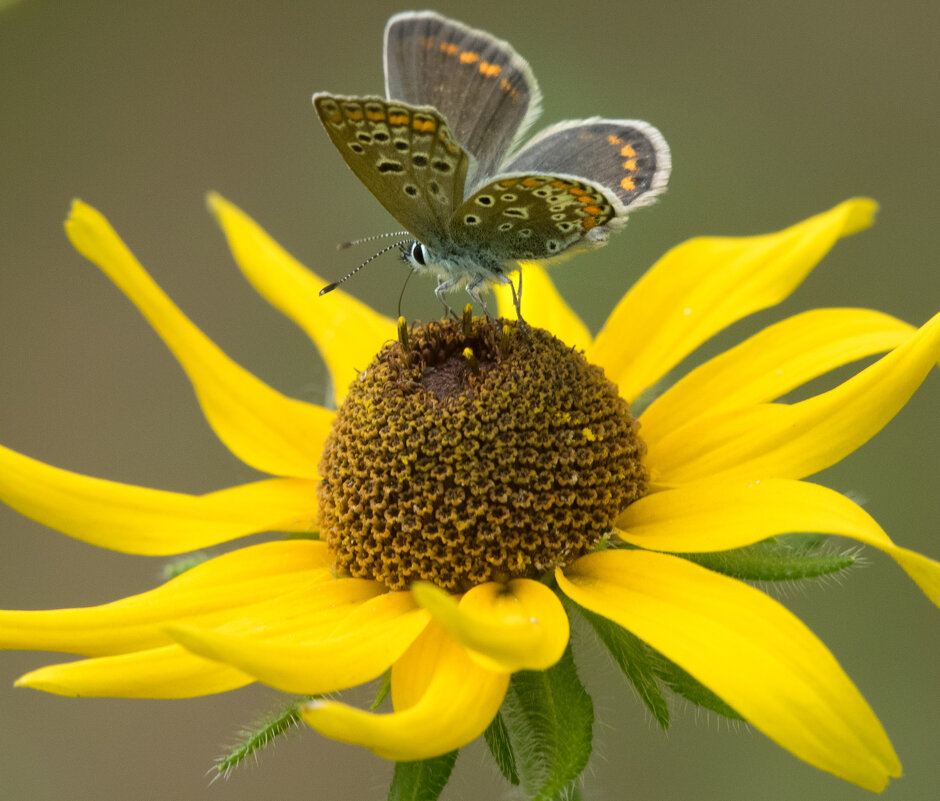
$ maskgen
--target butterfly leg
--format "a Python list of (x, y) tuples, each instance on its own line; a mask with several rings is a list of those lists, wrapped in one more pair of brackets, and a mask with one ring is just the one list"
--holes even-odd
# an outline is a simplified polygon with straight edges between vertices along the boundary
[(521, 314), (522, 280), (522, 273), (520, 269), (519, 274), (519, 283), (518, 290), (509, 276), (504, 273), (500, 272), (497, 279), (498, 283), (509, 285), (512, 294), (513, 304), (517, 314), (517, 318), (522, 328), (526, 328), (527, 324)]
[(444, 316), (447, 317), (449, 315), (459, 320), (461, 318), (451, 307), (447, 302), (444, 296), (456, 288), (459, 282), (454, 279), (439, 279), (438, 283), (434, 291), (434, 294), (444, 307)]
[(519, 274), (519, 280), (518, 293), (515, 286), (509, 278), (507, 277), (512, 293), (513, 303), (517, 314), (517, 318), (522, 328), (526, 328), (527, 324), (524, 319), (521, 313), (522, 283), (522, 272), (520, 269)]
[(490, 317), (487, 306), (485, 302), (480, 295), (481, 287), (484, 287), (484, 277), (481, 275), (473, 278), (469, 281), (466, 287), (466, 291), (473, 301), (480, 305), (483, 309), (485, 315), (488, 319)]

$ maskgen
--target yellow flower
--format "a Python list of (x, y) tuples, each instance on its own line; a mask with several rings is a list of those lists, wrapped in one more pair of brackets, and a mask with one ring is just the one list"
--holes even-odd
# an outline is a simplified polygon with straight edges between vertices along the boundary
[[(877, 311), (823, 308), (782, 320), (689, 373), (650, 403), (639, 417), (643, 474), (611, 519), (613, 545), (547, 557), (547, 575), (534, 576), (540, 557), (516, 550), (483, 581), (448, 592), (421, 580), (400, 591), (358, 572), (356, 556), (336, 570), (336, 548), (347, 547), (346, 531), (320, 507), (337, 504), (335, 476), (354, 485), (348, 466), (328, 475), (336, 415), (370, 414), (370, 395), (355, 394), (356, 409), (342, 406), (349, 383), (367, 383), (359, 372), (395, 334), (396, 324), (340, 291), (317, 301), (323, 280), (305, 270), (236, 207), (214, 195), (209, 200), (239, 266), (260, 293), (307, 332), (327, 362), (340, 412), (285, 397), (228, 359), (157, 287), (100, 213), (76, 201), (66, 227), (73, 245), (122, 288), (164, 340), (188, 375), (210, 425), (236, 457), (274, 477), (196, 497), (84, 477), (0, 448), (0, 499), (35, 520), (92, 544), (145, 556), (183, 553), (260, 531), (315, 533), (319, 520), (333, 522), (329, 542), (293, 537), (250, 546), (210, 559), (151, 591), (91, 609), (0, 612), (0, 647), (72, 652), (89, 658), (32, 670), (16, 684), (65, 695), (181, 698), (220, 692), (258, 681), (290, 693), (321, 695), (361, 684), (391, 671), (392, 713), (368, 712), (323, 698), (304, 705), (301, 716), (328, 737), (365, 746), (384, 758), (408, 762), (448, 753), (482, 734), (499, 710), (514, 672), (549, 670), (568, 646), (568, 618), (559, 594), (630, 631), (692, 676), (763, 733), (808, 763), (875, 791), (900, 774), (900, 764), (878, 719), (826, 647), (787, 609), (752, 587), (695, 563), (690, 555), (741, 548), (787, 532), (816, 532), (853, 538), (890, 554), (934, 602), (940, 602), (940, 564), (894, 544), (865, 510), (834, 490), (802, 480), (855, 451), (900, 410), (940, 356), (940, 314), (919, 329)], [(524, 266), (527, 323), (549, 331), (602, 369), (623, 401), (632, 403), (703, 342), (728, 325), (787, 297), (839, 238), (868, 226), (876, 209), (870, 200), (852, 200), (778, 233), (753, 238), (698, 238), (672, 249), (621, 299), (597, 337), (593, 338), (536, 265)], [(834, 367), (883, 351), (886, 355), (834, 389), (793, 404), (775, 400)], [(408, 452), (398, 447), (402, 475), (367, 474), (378, 495), (409, 472)], [(578, 421), (575, 409), (565, 431), (593, 445), (604, 439), (600, 429)], [(409, 564), (400, 582), (439, 575)], [(488, 455), (462, 450), (463, 460), (487, 460)], [(501, 294), (499, 307), (511, 318), (510, 300)], [(501, 336), (527, 336), (510, 324)], [(535, 421), (542, 409), (522, 409)]]

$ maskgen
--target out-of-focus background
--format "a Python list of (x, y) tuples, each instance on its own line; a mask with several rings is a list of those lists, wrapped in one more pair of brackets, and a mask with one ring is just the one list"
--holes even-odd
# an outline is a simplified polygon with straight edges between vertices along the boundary
[[(303, 335), (256, 296), (237, 272), (203, 199), (215, 189), (249, 212), (294, 255), (332, 281), (373, 251), (334, 251), (336, 241), (399, 228), (347, 169), (318, 123), (310, 103), (311, 92), (381, 93), (381, 36), (386, 17), (402, 8), (389, 2), (165, 2), (26, 1), (0, 4), (0, 442), (52, 464), (102, 477), (179, 491), (202, 492), (246, 481), (254, 474), (225, 451), (205, 425), (186, 379), (156, 336), (108, 280), (69, 247), (61, 226), (72, 197), (98, 206), (182, 309), (239, 362), (291, 396), (320, 401), (326, 392), (323, 364)], [(860, 193), (883, 204), (876, 227), (840, 243), (789, 301), (734, 327), (698, 352), (689, 365), (784, 315), (819, 306), (870, 306), (920, 324), (940, 308), (940, 159), (937, 154), (940, 90), (940, 4), (926, 0), (831, 2), (526, 2), (441, 0), (438, 10), (506, 38), (529, 60), (544, 92), (543, 123), (597, 114), (648, 119), (662, 130), (673, 150), (671, 189), (657, 206), (639, 212), (607, 248), (559, 265), (553, 277), (595, 332), (621, 293), (668, 247), (694, 235), (774, 231)], [(0, 799), (200, 799), (355, 800), (384, 798), (391, 767), (365, 751), (329, 742), (311, 731), (299, 731), (230, 779), (207, 787), (211, 760), (239, 729), (275, 704), (275, 693), (260, 687), (192, 701), (72, 700), (11, 688), (15, 676), (58, 657), (6, 652), (0, 655)], [(596, 752), (586, 776), (585, 799), (768, 801), (865, 799), (869, 794), (797, 761), (758, 733), (677, 704), (669, 734), (660, 731), (599, 651), (581, 648), (582, 672), (597, 704)], [(867, 551), (868, 566), (841, 582), (775, 592), (825, 640), (877, 711), (903, 760), (906, 777), (889, 785), (885, 799), (913, 801), (936, 797), (940, 709), (938, 616), (925, 598), (888, 558)], [(867, 501), (867, 508), (900, 543), (940, 557), (938, 378), (936, 370), (906, 409), (871, 443), (818, 480)], [(161, 561), (115, 554), (69, 540), (2, 508), (0, 514), (0, 608), (42, 608), (101, 603), (158, 583)], [(462, 753), (447, 799), (511, 798), (478, 743)], [(365, 269), (347, 289), (392, 316), (406, 270), (390, 255)], [(402, 306), (409, 318), (437, 316), (430, 280), (413, 278)]]

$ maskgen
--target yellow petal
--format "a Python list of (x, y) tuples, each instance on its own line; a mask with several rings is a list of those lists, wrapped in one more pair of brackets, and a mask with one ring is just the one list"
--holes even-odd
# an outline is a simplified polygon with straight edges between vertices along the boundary
[(140, 487), (90, 477), (53, 467), (0, 446), (0, 500), (32, 519), (82, 541), (121, 552), (149, 555), (166, 555), (193, 550), (261, 531), (309, 531), (316, 525), (316, 481), (306, 479), (271, 479), (230, 488), (199, 496)]
[(913, 327), (889, 315), (870, 310), (847, 309), (820, 309), (802, 313), (773, 325), (695, 369), (653, 402), (640, 417), (643, 439), (648, 445), (697, 417), (775, 400), (791, 390), (832, 369), (872, 354), (887, 351), (903, 343), (915, 332)]
[(756, 589), (673, 556), (649, 552), (609, 550), (584, 556), (570, 567), (555, 573), (561, 588), (575, 602), (618, 623), (654, 647), (709, 688), (763, 733), (808, 763), (875, 792), (883, 789), (890, 777), (900, 776), (900, 763), (878, 719), (828, 649), (788, 610)]
[[(427, 612), (416, 608), (410, 593), (384, 593), (364, 602), (327, 635), (320, 627), (309, 633), (298, 623), (286, 638), (266, 639), (263, 631), (257, 636), (231, 636), (223, 633), (180, 626), (168, 627), (168, 633), (188, 650), (201, 656), (234, 666), (264, 683), (284, 691), (304, 694), (327, 693), (361, 684), (382, 674), (408, 648), (428, 622)], [(357, 580), (343, 579), (334, 583), (341, 584)]]
[(47, 666), (25, 674), (15, 682), (15, 686), (30, 688), (68, 697), (114, 697), (162, 699), (195, 697), (227, 691), (252, 683), (253, 678), (233, 668), (194, 656), (176, 644), (150, 650)]
[(187, 373), (208, 421), (223, 443), (245, 463), (270, 474), (313, 478), (317, 476), (316, 468), (333, 416), (328, 410), (283, 396), (231, 360), (178, 309), (146, 272), (99, 211), (79, 201), (74, 201), (66, 227), (67, 234), (77, 250), (100, 268), (133, 302), (156, 331)]
[(382, 344), (395, 336), (396, 322), (374, 311), (339, 288), (320, 298), (318, 293), (328, 282), (304, 267), (271, 238), (259, 225), (238, 208), (214, 192), (208, 198), (209, 210), (215, 215), (226, 236), (234, 258), (243, 273), (261, 295), (304, 330), (317, 346), (331, 375), (336, 405), (340, 404), (351, 381), (370, 363)]
[(396, 712), (383, 714), (369, 713), (338, 702), (318, 700), (301, 707), (300, 714), (306, 723), (326, 736), (339, 741), (365, 746), (382, 758), (399, 761), (410, 761), (431, 758), (457, 749), (483, 733), (498, 711), (508, 686), (509, 673), (487, 671), (471, 659), (464, 648), (433, 623), (412, 647), (418, 654), (414, 662), (409, 659), (410, 651), (392, 671), (393, 697), (397, 681), (404, 681), (403, 672), (415, 667), (422, 673), (431, 673), (426, 689), (408, 708), (400, 708), (396, 700)]
[(110, 655), (153, 648), (173, 642), (161, 629), (170, 621), (187, 621), (190, 625), (215, 626), (240, 617), (245, 609), (257, 603), (300, 590), (311, 592), (316, 585), (331, 580), (330, 569), (333, 560), (324, 543), (307, 540), (265, 542), (207, 560), (153, 590), (95, 607), (39, 611), (0, 611), (0, 648), (64, 651), (92, 656)]
[(649, 495), (630, 505), (617, 521), (619, 538), (649, 550), (683, 552), (706, 552), (735, 549), (777, 535), (792, 532), (811, 532), (849, 537), (882, 550), (897, 561), (935, 604), (940, 605), (940, 564), (921, 555), (895, 545), (872, 517), (847, 497), (824, 486), (787, 479), (767, 479), (748, 482), (721, 480), (704, 481)]
[[(524, 319), (531, 325), (548, 331), (564, 343), (580, 350), (586, 349), (591, 342), (591, 336), (587, 327), (565, 301), (554, 285), (543, 267), (533, 262), (520, 263), (522, 278), (522, 311)], [(495, 285), (494, 292), (497, 300), (499, 315), (510, 320), (516, 319), (516, 311), (513, 303), (511, 288), (507, 285)]]
[(662, 485), (681, 484), (719, 475), (747, 478), (800, 478), (817, 472), (837, 462), (858, 448), (879, 431), (904, 405), (940, 357), (940, 317), (939, 313), (901, 345), (875, 363), (834, 389), (795, 404), (762, 404), (699, 418), (649, 445), (646, 461), (654, 481)]
[(692, 239), (672, 249), (650, 269), (616, 306), (587, 354), (588, 360), (603, 367), (608, 377), (619, 385), (622, 396), (630, 402), (652, 385), (702, 343), (737, 320), (786, 299), (841, 236), (847, 236), (870, 225), (877, 207), (870, 199), (853, 199), (778, 233), (744, 238), (706, 237)]
[[(253, 677), (233, 667), (195, 655), (177, 644), (160, 648), (46, 667), (23, 676), (18, 684), (61, 694), (74, 695), (149, 697), (188, 697), (222, 691), (254, 681)], [(292, 588), (289, 592), (270, 599), (234, 609), (216, 618), (218, 636), (244, 642), (260, 643), (261, 648), (269, 642), (289, 643), (302, 636), (322, 636), (337, 628), (359, 606), (383, 590), (377, 582), (360, 579), (341, 580), (330, 580)]]
[(458, 604), (446, 593), (427, 583), (413, 584), (412, 592), (419, 604), (429, 611), (433, 619), (448, 630), (455, 639), (471, 650), (471, 656), (482, 666), (490, 670), (513, 672), (519, 670), (544, 670), (555, 664), (562, 656), (568, 641), (569, 627), (567, 615), (555, 594), (542, 583), (526, 579), (516, 579), (504, 584), (492, 582), (474, 587), (465, 594)]

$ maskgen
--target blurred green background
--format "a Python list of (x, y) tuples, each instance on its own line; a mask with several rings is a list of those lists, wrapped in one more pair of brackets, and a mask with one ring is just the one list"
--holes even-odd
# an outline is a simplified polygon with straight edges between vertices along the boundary
[[(0, 442), (53, 464), (98, 476), (179, 491), (202, 492), (250, 480), (254, 474), (228, 454), (205, 425), (186, 379), (154, 334), (108, 280), (70, 248), (61, 228), (71, 198), (79, 197), (102, 209), (148, 269), (185, 311), (236, 360), (288, 394), (320, 402), (326, 390), (323, 365), (302, 334), (255, 295), (237, 272), (203, 201), (212, 188), (241, 206), (298, 258), (332, 281), (372, 251), (335, 252), (335, 241), (399, 228), (346, 169), (312, 112), (311, 92), (381, 93), (381, 29), (399, 5), (386, 2), (71, 2), (8, 3), (0, 24)], [(842, 242), (784, 306), (746, 320), (696, 353), (689, 365), (788, 313), (831, 304), (878, 307), (919, 325), (940, 308), (938, 106), (940, 99), (940, 4), (934, 2), (523, 2), (446, 0), (437, 10), (507, 38), (530, 62), (546, 97), (541, 124), (594, 114), (648, 119), (662, 130), (674, 152), (672, 187), (658, 206), (639, 212), (607, 248), (560, 265), (553, 276), (595, 332), (619, 295), (668, 247), (695, 234), (752, 234), (778, 229), (856, 194), (872, 194), (883, 206), (875, 228)], [(51, 660), (42, 654), (4, 653), (0, 655), (0, 799), (51, 799), (383, 799), (391, 767), (367, 753), (300, 730), (230, 779), (207, 787), (210, 761), (240, 727), (271, 707), (274, 694), (260, 687), (194, 701), (70, 700), (10, 687), (16, 675)], [(676, 704), (670, 733), (661, 733), (609, 663), (582, 648), (582, 671), (597, 704), (596, 752), (586, 775), (585, 799), (653, 801), (863, 799), (869, 794), (802, 764), (754, 731)], [(866, 551), (870, 564), (845, 580), (774, 592), (827, 642), (879, 714), (903, 761), (906, 775), (885, 792), (891, 801), (934, 799), (940, 780), (939, 617), (918, 589), (885, 556)], [(939, 557), (938, 378), (936, 370), (905, 411), (861, 451), (819, 479), (866, 501), (867, 508), (898, 542)], [(40, 608), (98, 603), (154, 586), (163, 563), (93, 549), (2, 509), (0, 513), (0, 608)], [(445, 799), (510, 798), (479, 744), (464, 751)], [(391, 256), (364, 270), (347, 288), (392, 316), (406, 270)], [(411, 318), (437, 315), (429, 279), (413, 279), (403, 309)]]

